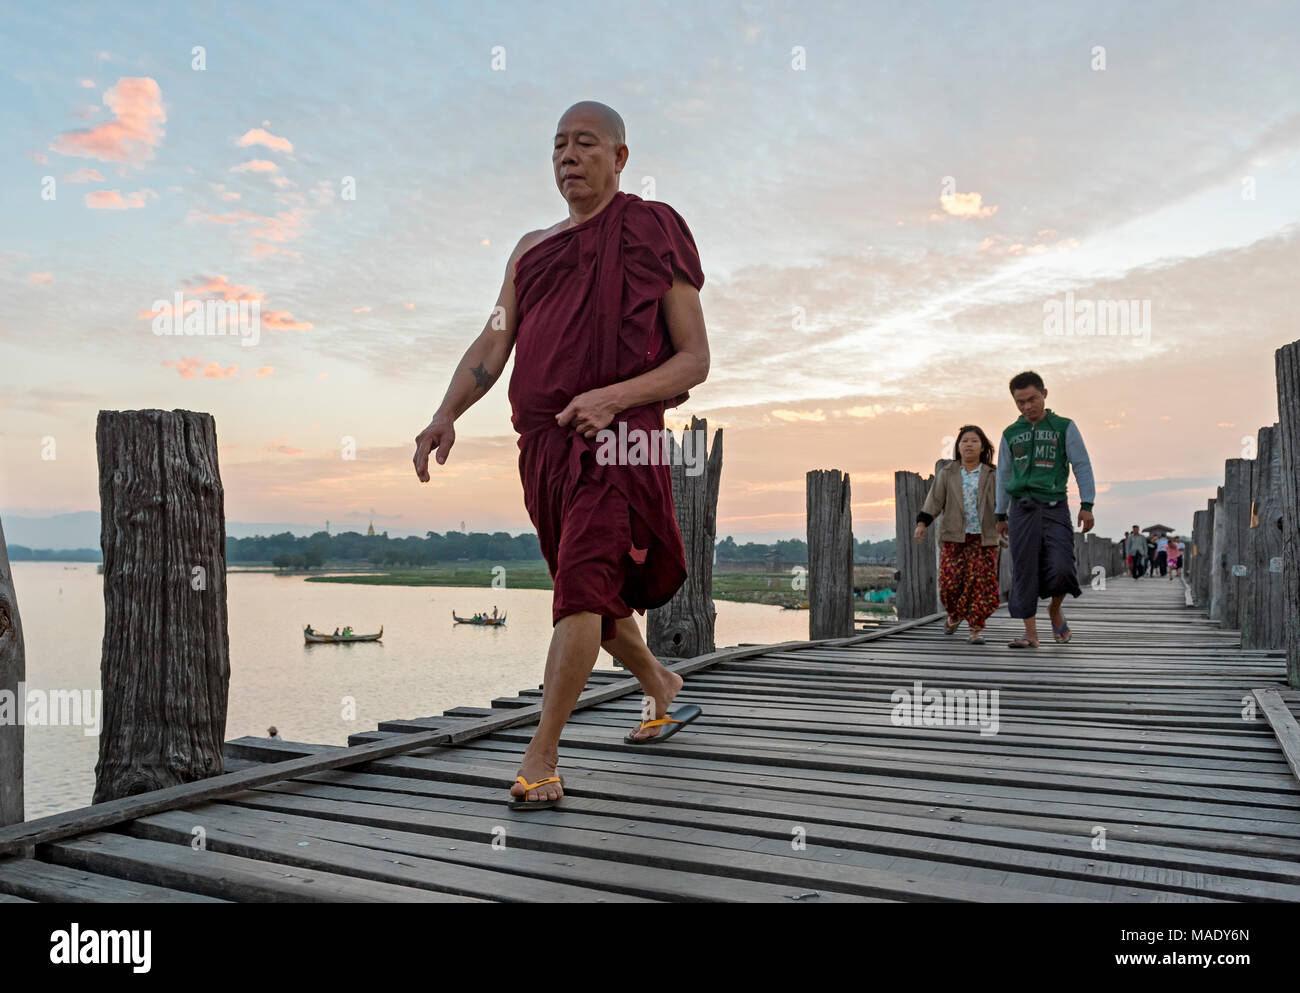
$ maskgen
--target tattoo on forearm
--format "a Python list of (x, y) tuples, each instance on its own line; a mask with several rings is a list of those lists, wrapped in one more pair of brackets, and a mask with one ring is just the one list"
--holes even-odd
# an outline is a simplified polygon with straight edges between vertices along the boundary
[(492, 383), (494, 378), (492, 374), (487, 371), (481, 362), (479, 365), (470, 370), (476, 380), (477, 387), (485, 391), (489, 388)]

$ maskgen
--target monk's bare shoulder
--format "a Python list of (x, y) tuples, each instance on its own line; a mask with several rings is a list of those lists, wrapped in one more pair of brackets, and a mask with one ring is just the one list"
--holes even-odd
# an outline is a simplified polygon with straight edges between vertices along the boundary
[(512, 278), (515, 274), (515, 267), (519, 258), (537, 244), (568, 226), (569, 220), (565, 218), (548, 228), (531, 231), (527, 233), (520, 239), (511, 255), (510, 264), (510, 271)]

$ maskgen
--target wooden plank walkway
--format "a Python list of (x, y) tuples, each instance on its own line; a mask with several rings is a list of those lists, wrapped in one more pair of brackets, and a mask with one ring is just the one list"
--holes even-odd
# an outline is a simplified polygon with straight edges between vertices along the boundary
[[(1283, 654), (1241, 651), (1238, 638), (1185, 607), (1182, 583), (1121, 578), (1067, 606), (1074, 642), (1017, 653), (1004, 646), (1019, 625), (1000, 610), (979, 647), (931, 622), (857, 644), (786, 645), (691, 672), (679, 702), (700, 704), (705, 716), (662, 747), (627, 746), (621, 738), (639, 717), (638, 694), (607, 700), (575, 714), (561, 746), (567, 796), (558, 810), (511, 814), (502, 801), (532, 727), (506, 728), (481, 737), (302, 776), (36, 846), (36, 859), (0, 858), (0, 900), (473, 901), (1036, 901), (1172, 902), (1300, 899), (1300, 788), (1263, 714), (1243, 718), (1255, 688), (1284, 687)], [(996, 734), (969, 723), (900, 725), (892, 695), (915, 691), (985, 690)], [(440, 729), (454, 731), (539, 703), (541, 691), (529, 690), (486, 709), (458, 708), (438, 718), (390, 722), (353, 738), (354, 745)], [(231, 771), (344, 749), (245, 737), (225, 746)], [(595, 671), (588, 690), (611, 687), (628, 677), (613, 669)]]

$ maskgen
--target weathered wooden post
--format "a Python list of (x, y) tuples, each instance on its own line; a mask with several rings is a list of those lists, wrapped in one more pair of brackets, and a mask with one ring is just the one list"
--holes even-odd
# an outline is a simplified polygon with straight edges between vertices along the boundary
[(713, 561), (716, 536), (716, 514), (722, 459), (722, 429), (716, 429), (711, 448), (707, 443), (707, 420), (693, 417), (679, 447), (675, 436), (669, 435), (673, 500), (676, 517), (683, 541), (687, 565), (687, 579), (666, 605), (646, 612), (647, 647), (656, 655), (688, 658), (715, 651), (715, 607), (711, 594)]
[(897, 471), (895, 475), (896, 531), (896, 560), (899, 577), (896, 604), (899, 620), (926, 616), (939, 610), (937, 571), (935, 567), (938, 519), (927, 530), (924, 539), (918, 544), (913, 538), (917, 518), (933, 480), (926, 482), (917, 472)]
[(23, 633), (2, 524), (0, 524), (0, 826), (22, 822), (25, 818), (24, 791), (24, 727), (20, 717), (26, 704), (23, 686), (26, 674)]
[(1088, 566), (1086, 543), (1086, 534), (1076, 531), (1073, 534), (1075, 564), (1076, 568), (1076, 577), (1081, 587), (1086, 587), (1090, 577), (1090, 572)]
[(1225, 460), (1224, 500), (1222, 509), (1225, 520), (1224, 537), (1225, 574), (1224, 581), (1224, 601), (1221, 625), (1224, 629), (1239, 630), (1241, 625), (1241, 608), (1248, 570), (1246, 562), (1247, 538), (1249, 526), (1251, 483), (1253, 460), (1241, 458)]
[(1207, 502), (1203, 527), (1203, 533), (1196, 552), (1198, 561), (1197, 572), (1197, 586), (1198, 604), (1205, 612), (1207, 617), (1212, 616), (1212, 584), (1215, 571), (1215, 554), (1214, 543), (1216, 510), (1217, 502), (1216, 498), (1210, 498)]
[(1251, 500), (1244, 560), (1249, 573), (1244, 577), (1240, 617), (1243, 649), (1276, 649), (1285, 647), (1282, 533), (1278, 525), (1280, 518), (1281, 459), (1277, 439), (1278, 426), (1259, 429), (1251, 483)]
[(1224, 504), (1224, 487), (1219, 486), (1214, 501), (1215, 512), (1212, 524), (1210, 570), (1210, 600), (1209, 619), (1222, 623), (1226, 593), (1226, 571), (1225, 536), (1227, 517)]
[(853, 545), (849, 475), (838, 470), (809, 470), (806, 477), (806, 501), (809, 601), (809, 636), (811, 640), (850, 636), (854, 633), (853, 574)]
[(1279, 348), (1275, 354), (1279, 417), (1278, 433), (1280, 466), (1279, 479), (1279, 504), (1283, 522), (1282, 543), (1282, 574), (1284, 582), (1284, 598), (1285, 638), (1288, 666), (1288, 683), (1293, 688), (1300, 688), (1300, 340)]
[(1208, 511), (1194, 511), (1192, 532), (1185, 544), (1183, 559), (1184, 575), (1192, 592), (1194, 607), (1203, 608), (1204, 602), (1201, 587), (1201, 577), (1204, 571), (1202, 550), (1205, 544), (1205, 530)]
[(99, 412), (96, 435), (99, 470), (105, 616), (102, 655), (103, 718), (93, 802), (97, 803), (221, 774), (229, 678), (223, 489), (219, 473), (215, 424), (210, 414), (152, 409)]

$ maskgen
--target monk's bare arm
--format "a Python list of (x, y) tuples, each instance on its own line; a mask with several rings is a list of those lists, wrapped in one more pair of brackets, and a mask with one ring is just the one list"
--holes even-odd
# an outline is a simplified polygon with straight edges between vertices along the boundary
[(413, 461), (420, 481), (428, 481), (428, 456), (435, 448), (438, 464), (444, 464), (455, 439), (454, 422), (490, 389), (502, 373), (511, 353), (517, 332), (517, 320), (514, 275), (516, 259), (534, 243), (539, 232), (532, 232), (520, 240), (508, 260), (502, 286), (496, 304), (481, 333), (467, 349), (457, 365), (441, 404), (429, 424), (416, 438), (417, 447)]
[(675, 354), (653, 370), (628, 380), (588, 392), (576, 397), (557, 418), (560, 424), (571, 426), (589, 438), (609, 424), (618, 412), (644, 404), (672, 398), (705, 381), (709, 372), (710, 356), (704, 319), (698, 291), (683, 275), (678, 275), (661, 302)]

